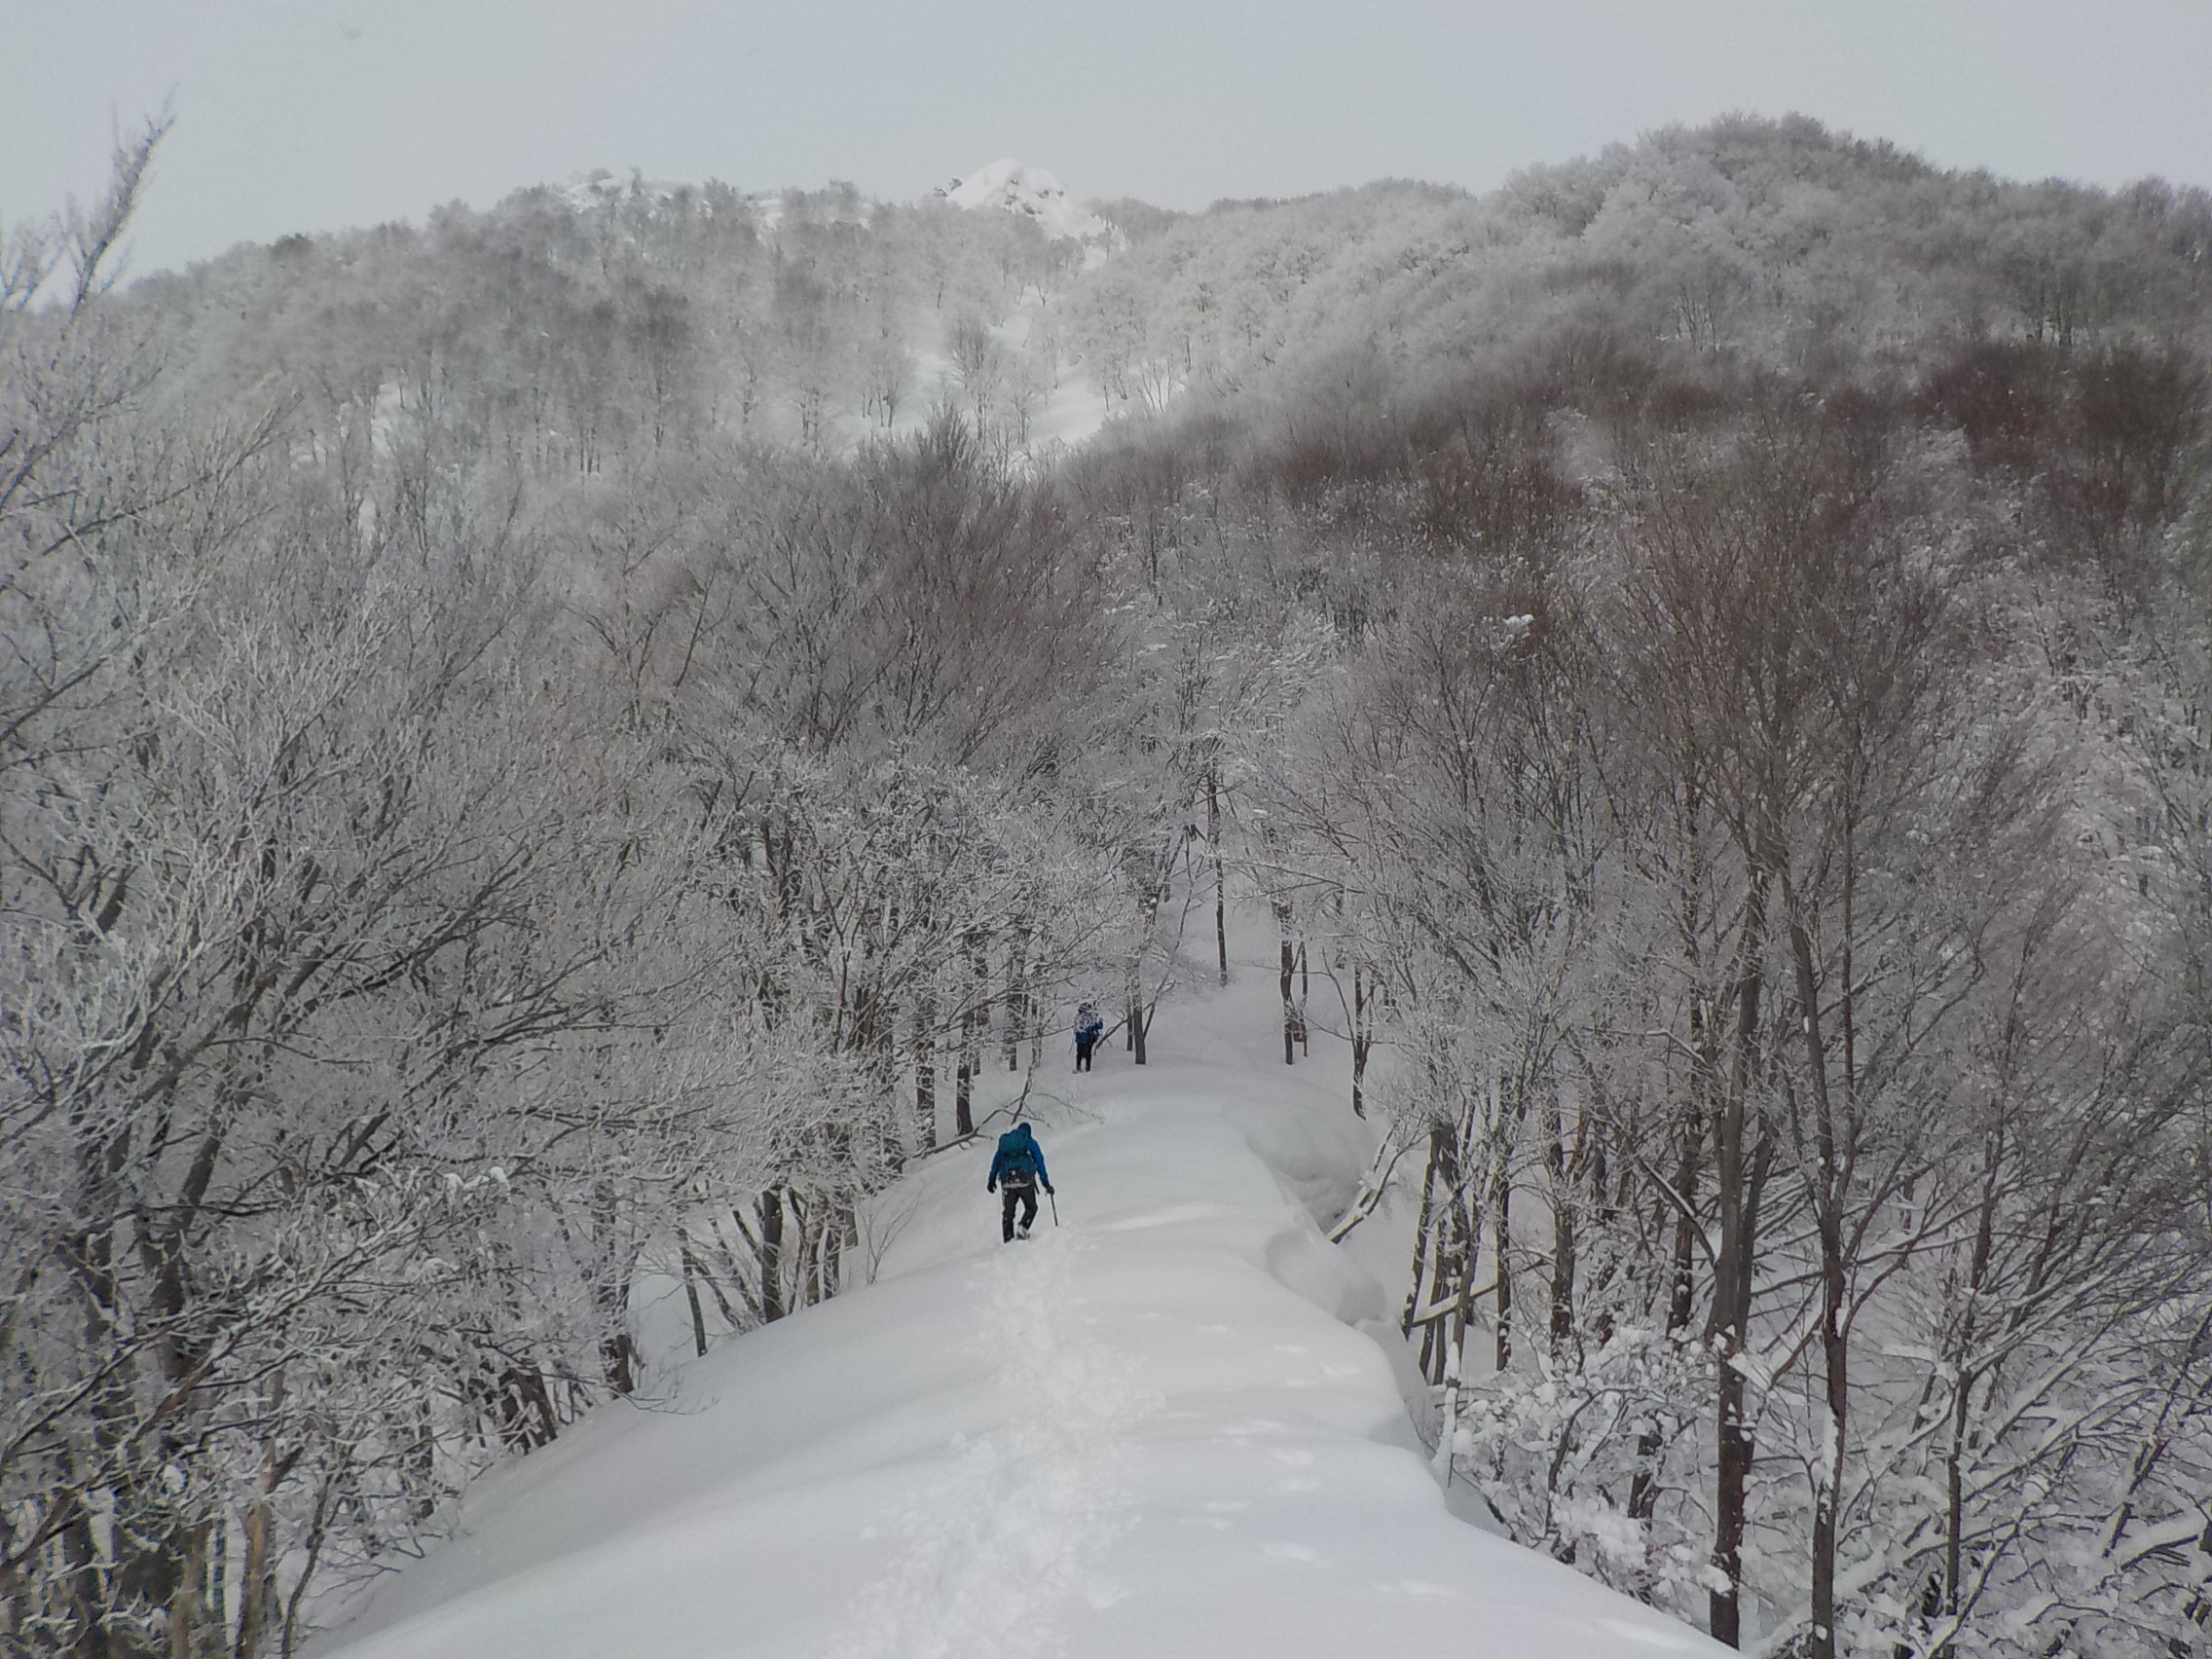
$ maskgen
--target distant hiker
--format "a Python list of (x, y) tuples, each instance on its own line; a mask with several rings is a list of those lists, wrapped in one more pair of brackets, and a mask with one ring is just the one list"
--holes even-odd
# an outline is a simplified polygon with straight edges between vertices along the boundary
[[(1005, 1241), (1012, 1241), (1017, 1235), (1027, 1237), (1038, 1211), (1037, 1189), (1041, 1183), (1046, 1193), (1053, 1193), (1041, 1149), (1026, 1123), (1019, 1123), (999, 1138), (986, 1185), (986, 1191), (1000, 1190), (1003, 1195), (1002, 1234)], [(1017, 1203), (1025, 1208), (1017, 1230), (1015, 1218)]]
[(1079, 1006), (1075, 1024), (1076, 1071), (1087, 1072), (1092, 1069), (1091, 1060), (1092, 1051), (1103, 1033), (1103, 1023), (1093, 1004), (1086, 1002)]

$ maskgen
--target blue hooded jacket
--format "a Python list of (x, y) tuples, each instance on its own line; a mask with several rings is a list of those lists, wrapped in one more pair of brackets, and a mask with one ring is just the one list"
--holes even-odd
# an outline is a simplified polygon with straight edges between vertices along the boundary
[(1033, 1173), (1040, 1185), (1051, 1186), (1040, 1145), (1036, 1142), (1027, 1124), (1018, 1124), (999, 1138), (986, 1184), (988, 1190), (997, 1186), (1002, 1179), (1017, 1173)]

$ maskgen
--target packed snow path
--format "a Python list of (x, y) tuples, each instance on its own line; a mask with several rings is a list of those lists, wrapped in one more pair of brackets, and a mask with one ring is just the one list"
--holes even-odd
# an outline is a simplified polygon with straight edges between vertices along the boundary
[(1347, 1255), (1325, 1242), (1291, 1189), (1324, 1184), (1344, 1150), (1308, 1077), (1204, 1045), (1139, 1071), (1114, 1051), (1095, 1075), (1055, 1079), (1039, 1126), (1060, 1198), (1061, 1226), (1044, 1212), (1034, 1240), (1000, 1245), (997, 1201), (982, 1191), (990, 1139), (933, 1158), (889, 1199), (876, 1223), (887, 1239), (877, 1283), (722, 1346), (685, 1369), (664, 1407), (609, 1407), (474, 1493), (458, 1538), (383, 1585), (362, 1616), (320, 1645), (346, 1659), (1317, 1659), (1390, 1652), (1538, 1659), (1724, 1651), (1687, 1629), (1450, 1516), (1426, 1466), (1384, 1347), (1355, 1324), (1386, 1315), (1382, 1292)]

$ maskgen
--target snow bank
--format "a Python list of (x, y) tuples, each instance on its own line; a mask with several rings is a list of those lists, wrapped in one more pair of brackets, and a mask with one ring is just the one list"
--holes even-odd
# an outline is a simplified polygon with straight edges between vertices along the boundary
[(1318, 1068), (1272, 1066), (1229, 1038), (1226, 1003), (1162, 1014), (1160, 1062), (1139, 1071), (1114, 1049), (1093, 1075), (1055, 1078), (1036, 1116), (1061, 1202), (1031, 1242), (1001, 1246), (982, 1144), (939, 1155), (888, 1197), (875, 1222), (890, 1238), (875, 1284), (740, 1339), (684, 1367), (665, 1408), (612, 1407), (481, 1487), (454, 1542), (383, 1585), (363, 1615), (320, 1647), (350, 1659), (607, 1659), (613, 1655), (852, 1659), (1022, 1656), (1225, 1659), (1406, 1651), (1540, 1659), (1721, 1649), (1667, 1618), (1450, 1516), (1408, 1422), (1389, 1355), (1355, 1324), (1387, 1316), (1384, 1293), (1348, 1254), (1323, 1241), (1307, 1210), (1356, 1170), (1365, 1141)]

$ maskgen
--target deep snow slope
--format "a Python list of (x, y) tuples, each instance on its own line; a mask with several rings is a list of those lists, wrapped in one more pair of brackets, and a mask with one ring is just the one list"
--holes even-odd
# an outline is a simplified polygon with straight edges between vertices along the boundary
[(350, 1659), (1331, 1659), (1388, 1652), (1536, 1659), (1722, 1651), (1700, 1635), (1450, 1516), (1419, 1449), (1385, 1349), (1351, 1322), (1386, 1315), (1382, 1292), (1347, 1254), (1324, 1241), (1303, 1205), (1357, 1168), (1362, 1138), (1318, 1068), (1272, 1066), (1224, 1033), (1265, 1030), (1235, 998), (1163, 1012), (1159, 1061), (1140, 1071), (1113, 1047), (1092, 1075), (1041, 1077), (1030, 1098), (1059, 1195), (1060, 1225), (1009, 1247), (997, 1242), (997, 1203), (982, 1191), (989, 1140), (938, 1155), (890, 1196), (875, 1222), (885, 1248), (876, 1283), (722, 1346), (681, 1371), (661, 1408), (610, 1407), (473, 1493), (457, 1539), (383, 1585), (362, 1616), (319, 1646)]

